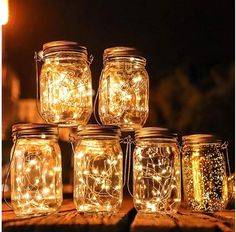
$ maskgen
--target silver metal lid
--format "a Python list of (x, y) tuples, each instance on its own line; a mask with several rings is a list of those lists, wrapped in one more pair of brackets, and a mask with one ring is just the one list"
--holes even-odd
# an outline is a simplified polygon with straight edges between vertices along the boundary
[(189, 135), (183, 136), (183, 138), (182, 139), (184, 144), (188, 144), (201, 143), (222, 143), (222, 140), (218, 137), (214, 135), (210, 134), (191, 134), (193, 135)]
[(48, 54), (53, 52), (66, 51), (70, 51), (77, 52), (81, 53), (87, 57), (88, 53), (87, 52), (87, 48), (83, 46), (79, 46), (77, 42), (67, 41), (54, 41), (50, 42), (43, 44), (43, 48), (42, 55), (44, 56)]
[(177, 141), (177, 134), (172, 132), (168, 129), (167, 128), (155, 127), (145, 127), (136, 131), (135, 136), (137, 139), (148, 138), (155, 138), (172, 139), (176, 139)]
[(14, 124), (12, 127), (12, 134), (13, 138), (16, 134), (19, 135), (37, 135), (41, 134), (48, 135), (54, 135), (58, 136), (58, 127), (57, 125), (49, 124), (30, 123), (28, 124), (18, 123), (20, 124)]
[(121, 136), (121, 132), (120, 127), (111, 125), (101, 125), (93, 124), (89, 124), (81, 130), (78, 130), (78, 136), (98, 135), (105, 136)]
[(137, 59), (145, 64), (146, 64), (146, 60), (143, 56), (142, 53), (135, 48), (129, 47), (112, 47), (104, 50), (103, 56), (103, 60), (106, 60), (110, 58), (121, 57), (130, 57), (131, 59), (133, 58), (134, 60)]

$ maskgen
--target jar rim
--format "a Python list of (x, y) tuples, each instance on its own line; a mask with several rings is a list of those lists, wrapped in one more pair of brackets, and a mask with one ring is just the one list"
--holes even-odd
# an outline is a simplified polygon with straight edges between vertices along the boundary
[(192, 134), (190, 135), (186, 135), (182, 137), (183, 143), (183, 144), (187, 144), (204, 143), (222, 143), (222, 141), (219, 137), (212, 134)]
[(121, 136), (121, 131), (119, 126), (113, 125), (104, 125), (92, 124), (88, 124), (88, 125), (81, 129), (82, 128), (77, 128), (77, 135), (80, 136), (86, 136), (90, 135), (99, 136), (103, 135), (104, 136)]
[(54, 124), (49, 124), (31, 123), (17, 123), (12, 126), (12, 136), (14, 137), (17, 135), (21, 136), (22, 135), (42, 135), (40, 134), (49, 135), (54, 135), (58, 136), (58, 126)]
[(105, 48), (103, 55), (103, 60), (105, 61), (112, 58), (119, 58), (117, 57), (124, 58), (130, 58), (130, 61), (134, 61), (136, 60), (144, 64), (145, 66), (146, 62), (146, 59), (144, 58), (142, 53), (137, 49), (133, 47), (119, 46), (115, 47)]
[(86, 60), (87, 58), (88, 53), (87, 52), (87, 48), (84, 46), (80, 46), (77, 42), (63, 40), (59, 41), (54, 41), (48, 42), (44, 44), (43, 45), (43, 50), (40, 52), (42, 57), (46, 57), (45, 56), (55, 52), (64, 51), (68, 51), (77, 52), (82, 54), (86, 56)]
[(152, 138), (169, 139), (173, 139), (177, 140), (177, 137), (178, 135), (167, 128), (157, 127), (145, 127), (140, 129), (135, 132), (135, 138), (138, 139)]

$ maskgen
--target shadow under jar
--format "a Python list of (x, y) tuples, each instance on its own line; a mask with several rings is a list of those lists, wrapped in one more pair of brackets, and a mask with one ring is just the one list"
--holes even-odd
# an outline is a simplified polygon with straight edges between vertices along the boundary
[(122, 168), (123, 160), (122, 150), (119, 142), (120, 136), (120, 128), (116, 126), (87, 125), (82, 131), (78, 131), (78, 141), (75, 149), (74, 162), (74, 201), (77, 211), (81, 213), (102, 213), (109, 214), (116, 213), (120, 209), (123, 197), (122, 178), (123, 172)]
[(104, 66), (101, 74), (99, 86), (99, 115), (101, 122), (105, 125), (119, 125), (122, 131), (133, 131), (142, 127), (147, 120), (149, 108), (149, 79), (148, 74), (145, 68), (146, 63), (146, 59), (140, 55), (136, 49), (128, 47), (113, 47), (111, 48), (105, 49), (103, 57)]
[(133, 177), (134, 181), (133, 186), (134, 191), (133, 195), (134, 205), (138, 212), (145, 213), (158, 213), (169, 214), (177, 212), (181, 201), (181, 178), (180, 153), (177, 144), (177, 135), (164, 128), (150, 127), (144, 128), (137, 131), (135, 135), (136, 140), (136, 144), (133, 156)]
[(12, 132), (14, 144), (12, 149), (11, 156), (12, 161), (11, 166), (11, 204), (16, 215), (24, 217), (41, 215), (53, 213), (57, 211), (61, 205), (62, 199), (61, 152), (58, 143), (58, 127), (46, 124), (15, 124), (12, 128)]
[[(50, 42), (43, 45), (43, 51), (39, 52), (37, 56), (37, 61), (43, 61), (39, 80), (40, 101), (39, 110), (42, 117), (47, 123), (57, 124), (61, 127), (74, 126), (78, 126), (82, 127), (86, 125), (92, 113), (92, 84), (90, 66), (90, 62), (87, 56), (87, 48), (80, 46), (75, 42), (65, 41), (53, 41), (55, 42)], [(38, 88), (37, 93), (38, 95)]]
[(182, 161), (183, 175), (184, 199), (190, 209), (194, 211), (200, 211), (206, 212), (219, 211), (225, 209), (228, 201), (228, 189), (227, 184), (226, 163), (222, 147), (222, 141), (216, 137), (212, 135), (204, 134), (197, 134), (193, 135), (185, 136), (183, 138)]

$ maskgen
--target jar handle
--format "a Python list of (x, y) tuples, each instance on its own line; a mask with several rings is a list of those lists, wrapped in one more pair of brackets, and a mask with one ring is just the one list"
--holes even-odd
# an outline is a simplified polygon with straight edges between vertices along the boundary
[(125, 161), (124, 168), (124, 172), (123, 187), (124, 187), (126, 183), (129, 194), (133, 197), (132, 191), (130, 189), (129, 182), (130, 184), (131, 167), (132, 149), (132, 144), (135, 144), (135, 140), (129, 135), (128, 136), (121, 139), (120, 142), (124, 144), (126, 144)]
[(7, 184), (8, 179), (10, 174), (10, 171), (11, 167), (15, 152), (16, 147), (16, 143), (18, 136), (17, 134), (16, 134), (13, 140), (13, 146), (12, 150), (10, 154), (10, 161), (8, 166), (7, 171), (6, 177), (3, 185), (2, 193), (2, 197), (4, 200), (6, 204), (9, 208), (13, 208), (12, 207), (10, 203), (9, 204), (5, 196), (5, 188)]
[(94, 57), (91, 53), (88, 60), (88, 64), (91, 65), (94, 59)]
[(229, 160), (228, 149), (228, 143), (229, 145), (228, 141), (226, 141), (221, 145), (221, 149), (224, 150), (225, 150), (226, 160), (227, 167), (228, 169), (228, 173), (230, 177), (231, 175), (230, 164)]
[(36, 107), (39, 114), (42, 119), (44, 120), (44, 119), (41, 113), (40, 108), (41, 108), (40, 105), (40, 99), (39, 101), (40, 96), (39, 83), (39, 72), (38, 63), (43, 61), (42, 52), (42, 51), (38, 52), (35, 52), (34, 59), (35, 59), (36, 71)]
[(73, 155), (75, 155), (75, 145), (74, 145), (77, 141), (76, 137), (70, 134), (69, 135), (69, 140), (71, 144)]
[(94, 117), (96, 121), (100, 126), (101, 124), (101, 122), (99, 121), (96, 109), (96, 106), (98, 106), (98, 99), (100, 91), (100, 89), (101, 83), (100, 85), (102, 74), (103, 76), (103, 72), (102, 70), (100, 77), (99, 76), (99, 81), (98, 90), (97, 90), (95, 98), (93, 107), (93, 111)]

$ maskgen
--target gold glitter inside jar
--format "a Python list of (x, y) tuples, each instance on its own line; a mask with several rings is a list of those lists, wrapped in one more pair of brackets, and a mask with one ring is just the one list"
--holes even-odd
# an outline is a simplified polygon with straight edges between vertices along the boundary
[(207, 212), (218, 211), (225, 209), (228, 201), (228, 192), (227, 183), (226, 164), (225, 157), (222, 150), (222, 141), (216, 137), (212, 135), (204, 134), (199, 134), (195, 135), (183, 136), (182, 164), (183, 166), (184, 194), (184, 199), (187, 203), (189, 208), (195, 211), (203, 211)]

